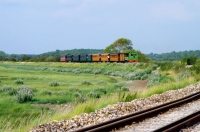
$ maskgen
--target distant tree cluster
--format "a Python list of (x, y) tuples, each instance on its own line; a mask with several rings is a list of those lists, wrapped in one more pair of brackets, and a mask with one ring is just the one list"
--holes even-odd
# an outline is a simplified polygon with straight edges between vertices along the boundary
[(147, 54), (147, 58), (148, 57), (155, 61), (173, 61), (182, 60), (183, 58), (187, 58), (192, 56), (198, 58), (200, 58), (200, 50), (191, 51), (190, 49), (190, 51), (186, 51), (176, 52), (174, 51), (170, 53), (154, 54), (153, 53), (149, 54)]
[(124, 38), (119, 38), (110, 45), (108, 46), (104, 49), (104, 53), (127, 53), (131, 52), (135, 53), (134, 52), (138, 53), (139, 59), (138, 57), (139, 62), (149, 62), (152, 60), (149, 58), (144, 54), (137, 50), (133, 49), (132, 45), (133, 45), (131, 40)]
[(120, 38), (115, 41), (110, 45), (104, 49), (104, 52), (107, 53), (123, 53), (127, 50), (132, 50), (133, 49), (132, 46), (132, 41), (128, 39), (124, 38)]
[(103, 49), (74, 49), (70, 50), (58, 50), (50, 52), (45, 52), (47, 53), (40, 54), (40, 56), (59, 56), (65, 54), (90, 54), (103, 53)]
[(37, 55), (27, 54), (9, 54), (11, 55), (4, 53), (6, 52), (0, 51), (0, 61), (10, 61), (17, 62), (15, 61), (32, 62), (59, 62), (60, 60), (60, 56), (64, 54), (90, 54), (99, 53), (103, 53), (103, 50), (101, 49), (74, 49), (70, 50), (58, 50), (54, 51), (41, 54)]
[(197, 58), (198, 57), (192, 56), (184, 58), (180, 61), (184, 64), (191, 65), (192, 65), (196, 64)]

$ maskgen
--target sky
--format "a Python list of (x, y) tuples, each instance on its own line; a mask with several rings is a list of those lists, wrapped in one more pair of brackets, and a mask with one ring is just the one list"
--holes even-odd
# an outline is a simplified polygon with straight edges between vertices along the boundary
[(90, 49), (104, 49), (116, 40), (120, 38), (126, 38), (132, 41), (134, 49), (139, 50), (143, 53), (147, 54), (152, 53), (165, 53), (175, 51), (196, 50), (200, 50), (200, 0), (120, 0), (0, 0), (0, 51), (3, 51), (9, 54), (39, 54), (51, 51), (60, 50), (81, 49), (79, 48)]

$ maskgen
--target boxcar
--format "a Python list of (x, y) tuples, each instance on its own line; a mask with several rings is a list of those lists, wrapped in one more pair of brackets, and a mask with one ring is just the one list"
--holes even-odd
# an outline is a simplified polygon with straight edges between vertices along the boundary
[(80, 55), (72, 55), (73, 61), (74, 62), (80, 62)]
[(104, 62), (109, 62), (110, 60), (110, 54), (101, 54), (101, 61)]
[(101, 60), (101, 54), (92, 54), (92, 61), (95, 62), (100, 62)]

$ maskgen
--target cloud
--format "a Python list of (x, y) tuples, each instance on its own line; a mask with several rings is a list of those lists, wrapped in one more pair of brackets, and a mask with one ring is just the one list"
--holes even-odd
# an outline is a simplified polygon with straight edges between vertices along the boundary
[(152, 4), (150, 8), (151, 17), (155, 19), (164, 20), (186, 20), (190, 18), (192, 16), (187, 11), (184, 5), (185, 4), (179, 3), (181, 2), (171, 1), (164, 1), (166, 2), (161, 2)]

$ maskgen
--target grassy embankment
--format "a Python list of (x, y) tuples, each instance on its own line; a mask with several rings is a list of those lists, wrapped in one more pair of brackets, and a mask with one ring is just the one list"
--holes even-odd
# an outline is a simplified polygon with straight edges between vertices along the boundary
[[(13, 89), (17, 89), (22, 85), (27, 85), (33, 89), (34, 95), (33, 100), (25, 103), (17, 103), (15, 95), (9, 95), (9, 91), (1, 91), (0, 107), (1, 111), (0, 116), (0, 122), (4, 122), (0, 126), (0, 130), (7, 131), (25, 131), (36, 125), (54, 120), (66, 119), (85, 112), (90, 112), (120, 101), (129, 101), (137, 98), (141, 98), (150, 96), (153, 94), (158, 94), (171, 89), (178, 89), (199, 81), (199, 77), (194, 70), (186, 69), (179, 64), (175, 64), (176, 67), (172, 66), (169, 69), (163, 68), (162, 64), (157, 64), (162, 67), (156, 74), (151, 72), (157, 68), (157, 65), (147, 64), (139, 64), (95, 63), (88, 64), (72, 63), (67, 64), (63, 63), (6, 63), (0, 64), (0, 86), (1, 90), (6, 85), (10, 85)], [(138, 79), (149, 79), (148, 88), (140, 93), (130, 92), (126, 92), (128, 87), (126, 84), (126, 80), (136, 80)], [(71, 111), (60, 109), (54, 110), (40, 106), (38, 107), (33, 107), (32, 104), (63, 104), (67, 102), (71, 102), (76, 104)], [(18, 84), (14, 81), (18, 79), (22, 79), (24, 84)], [(60, 86), (50, 86), (58, 83)], [(41, 110), (43, 114), (41, 116)], [(179, 70), (176, 69), (177, 66)], [(115, 78), (120, 77), (122, 78)]]

